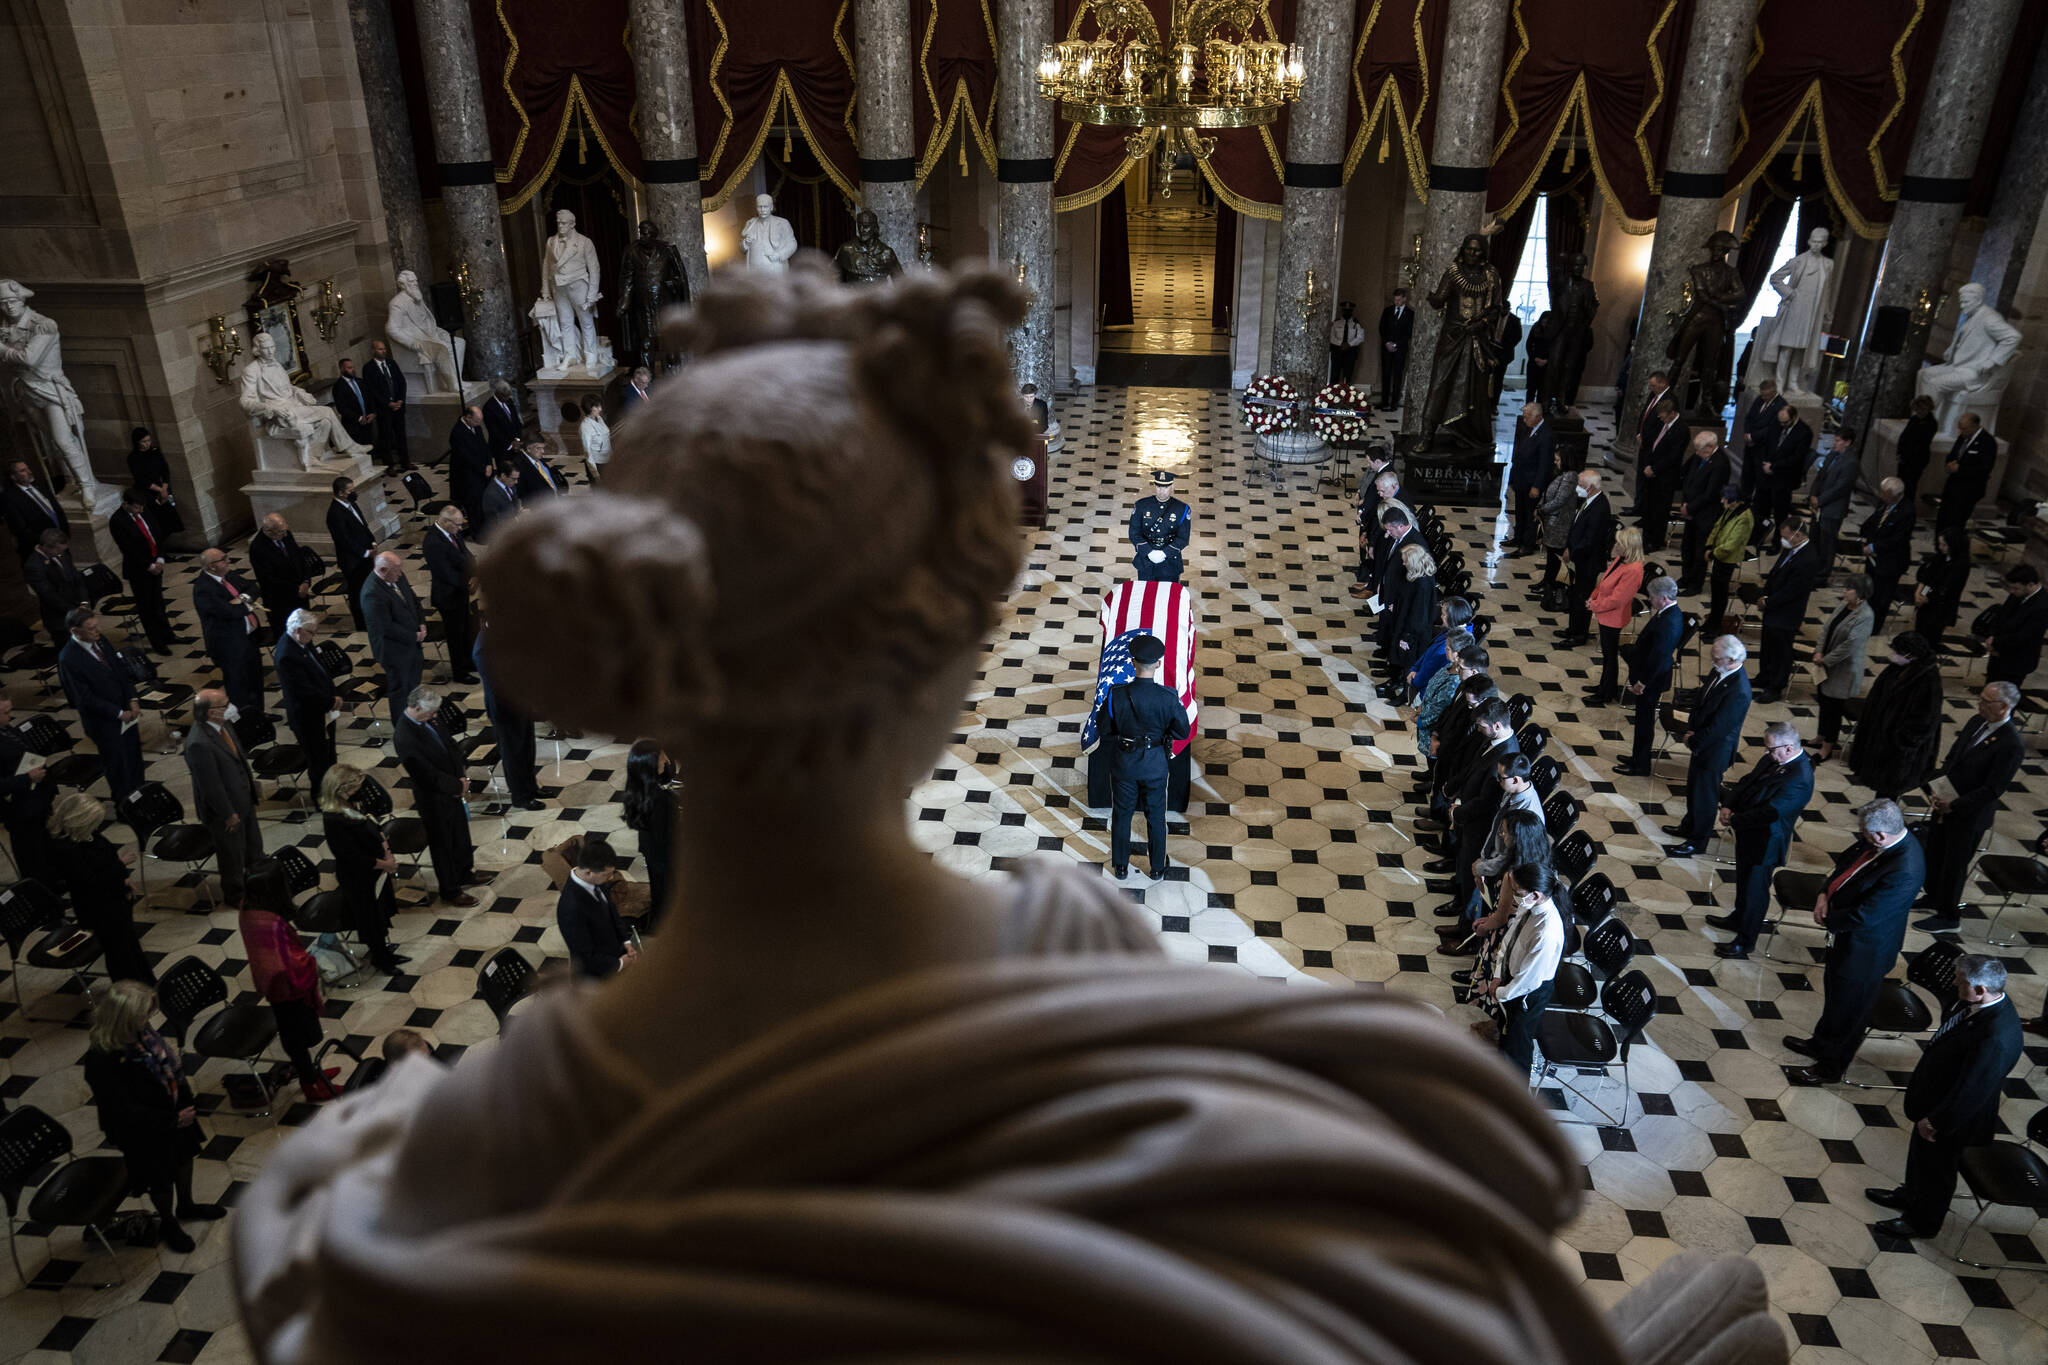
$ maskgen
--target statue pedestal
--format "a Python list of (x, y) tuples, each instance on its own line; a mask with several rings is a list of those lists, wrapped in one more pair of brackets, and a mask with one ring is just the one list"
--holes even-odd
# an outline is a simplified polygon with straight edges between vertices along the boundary
[[(445, 372), (437, 369), (430, 375), (422, 364), (417, 351), (392, 341), (390, 347), (392, 358), (405, 379), (408, 405), (425, 397), (439, 396), (454, 397), (447, 385)], [(490, 386), (482, 381), (466, 381), (461, 386), (464, 394), (470, 396), (470, 401), (480, 401)], [(466, 340), (458, 335), (452, 339), (457, 359), (457, 374), (461, 373), (466, 355)]]
[[(1878, 419), (1864, 443), (1861, 463), (1865, 481), (1873, 488), (1883, 478), (1897, 473), (1897, 443), (1905, 425), (1905, 418)], [(1949, 476), (1945, 463), (1954, 440), (1936, 436), (1928, 465), (1918, 485), (1919, 495), (1940, 494)], [(1978, 505), (1977, 514), (1980, 518), (1988, 514), (2001, 493), (2011, 455), (2011, 443), (2001, 442), (1984, 498)], [(1925, 508), (1916, 508), (1916, 515), (1926, 521)]]
[(111, 502), (103, 511), (85, 500), (74, 480), (57, 497), (71, 527), (69, 546), (75, 563), (81, 566), (90, 563), (104, 564), (118, 572), (121, 555), (108, 528), (108, 519), (119, 506), (119, 495), (110, 484), (103, 485), (102, 503)]
[[(1582, 417), (1573, 409), (1570, 413), (1546, 417), (1552, 428), (1555, 452), (1560, 457), (1562, 469), (1575, 472), (1584, 469), (1590, 452), (1590, 434)], [(1546, 470), (1544, 481), (1547, 487), (1551, 475)]]
[[(586, 394), (605, 395), (613, 381), (627, 372), (620, 366), (601, 371), (585, 369), (579, 366), (562, 369), (541, 369), (524, 385), (532, 395), (534, 412), (542, 433), (559, 441), (566, 459), (580, 460), (584, 458), (580, 434), (580, 403)], [(564, 402), (578, 404), (579, 416), (575, 421), (566, 421), (561, 407)]]
[(489, 386), (481, 381), (465, 381), (463, 397), (445, 392), (420, 397), (409, 392), (405, 409), (405, 439), (408, 451), (417, 463), (438, 464), (445, 460), (449, 435), (466, 406), (482, 403), (488, 397)]
[(1440, 442), (1435, 448), (1425, 448), (1419, 435), (1404, 435), (1396, 438), (1395, 449), (1402, 462), (1402, 487), (1412, 507), (1416, 502), (1466, 504), (1499, 503), (1504, 472), (1497, 448), (1448, 447)]
[(310, 471), (300, 468), (294, 448), (285, 443), (293, 452), (289, 468), (259, 468), (243, 490), (258, 523), (271, 513), (281, 513), (290, 522), (295, 539), (332, 560), (333, 546), (325, 525), (326, 510), (333, 497), (333, 479), (346, 475), (358, 484), (358, 508), (369, 525), (387, 540), (398, 535), (401, 529), (400, 517), (387, 501), (384, 484), (369, 455), (339, 456), (314, 461)]

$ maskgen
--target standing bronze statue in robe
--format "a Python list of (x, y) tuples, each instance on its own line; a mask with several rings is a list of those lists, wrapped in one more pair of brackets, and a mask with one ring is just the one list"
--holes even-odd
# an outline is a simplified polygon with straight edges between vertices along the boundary
[(1599, 304), (1594, 285), (1585, 277), (1588, 261), (1583, 253), (1573, 256), (1571, 275), (1553, 296), (1554, 328), (1538, 397), (1550, 412), (1562, 414), (1574, 404), (1592, 342), (1592, 324)]
[(677, 247), (657, 236), (655, 223), (645, 219), (638, 225), (637, 240), (626, 249), (620, 268), (621, 299), (619, 307), (620, 358), (629, 369), (640, 365), (657, 374), (666, 368), (658, 334), (661, 314), (669, 307), (689, 304), (690, 290)]
[(1739, 275), (1725, 258), (1741, 244), (1733, 234), (1725, 230), (1715, 232), (1704, 244), (1704, 259), (1688, 269), (1690, 303), (1665, 354), (1674, 362), (1672, 392), (1681, 396), (1687, 393), (1686, 383), (1688, 376), (1700, 384), (1691, 414), (1698, 419), (1717, 422), (1728, 397), (1729, 375), (1719, 359), (1739, 320), (1745, 292)]
[(1506, 310), (1500, 273), (1490, 264), (1484, 238), (1474, 233), (1466, 238), (1458, 254), (1427, 301), (1444, 314), (1437, 337), (1421, 426), (1424, 448), (1433, 445), (1440, 430), (1456, 446), (1492, 446), (1494, 371)]
[(855, 214), (855, 237), (841, 246), (835, 256), (834, 261), (842, 283), (851, 284), (877, 283), (902, 274), (902, 267), (894, 250), (880, 238), (877, 218), (871, 210), (861, 209)]

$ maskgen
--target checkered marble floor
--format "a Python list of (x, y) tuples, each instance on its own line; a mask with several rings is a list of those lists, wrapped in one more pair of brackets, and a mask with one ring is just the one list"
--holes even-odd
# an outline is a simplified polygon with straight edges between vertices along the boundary
[[(1348, 594), (1354, 535), (1348, 494), (1304, 471), (1274, 478), (1254, 454), (1226, 393), (1100, 388), (1057, 404), (1068, 443), (1054, 466), (1051, 522), (1034, 543), (948, 754), (910, 798), (906, 818), (934, 859), (967, 876), (1003, 869), (1029, 852), (1104, 862), (1107, 812), (1088, 810), (1079, 734), (1090, 697), (1100, 595), (1129, 571), (1124, 523), (1152, 465), (1174, 466), (1196, 517), (1187, 578), (1199, 597), (1201, 734), (1191, 808), (1170, 822), (1171, 878), (1126, 891), (1156, 917), (1168, 952), (1293, 984), (1373, 982), (1429, 1000), (1461, 1023), (1475, 1016), (1451, 1003), (1450, 960), (1439, 957), (1405, 792), (1417, 763), (1408, 715), (1375, 694)], [(1706, 859), (1670, 860), (1652, 834), (1680, 808), (1671, 783), (1611, 775), (1624, 743), (1624, 713), (1581, 704), (1590, 659), (1548, 648), (1557, 626), (1526, 594), (1541, 561), (1498, 559), (1494, 509), (1440, 508), (1487, 594), (1496, 670), (1505, 690), (1530, 692), (1609, 876), (1662, 1003), (1630, 1065), (1634, 1094), (1624, 1126), (1568, 1125), (1586, 1168), (1587, 1203), (1556, 1252), (1606, 1302), (1681, 1248), (1748, 1255), (1762, 1266), (1798, 1362), (2041, 1361), (2048, 1353), (2048, 1275), (1964, 1272), (1924, 1244), (1873, 1242), (1863, 1187), (1897, 1180), (1908, 1136), (1896, 1102), (1882, 1092), (1790, 1088), (1782, 1037), (1807, 1030), (1820, 1009), (1816, 936), (1792, 930), (1774, 948), (1786, 962), (1721, 963), (1700, 916), (1731, 901), (1730, 870)], [(617, 804), (624, 748), (595, 738), (541, 744), (544, 783), (561, 791), (541, 813), (478, 809), (479, 866), (500, 871), (476, 911), (438, 914), (415, 871), (393, 932), (408, 974), (332, 993), (329, 1034), (368, 1044), (399, 1025), (422, 1029), (446, 1058), (495, 1042), (493, 1019), (475, 995), (475, 965), (494, 948), (516, 942), (534, 956), (563, 956), (540, 852), (579, 830), (602, 831), (631, 850)], [(114, 1275), (68, 1231), (25, 1227), (16, 1238), (33, 1287), (19, 1290), (0, 1261), (0, 1362), (248, 1360), (228, 1281), (225, 1225), (211, 1225), (191, 1256), (127, 1248)], [(33, 968), (22, 982), (33, 1018), (0, 1004), (0, 1098), (59, 1115), (85, 1152), (98, 1146), (97, 1124), (76, 1064), (85, 1047), (81, 999)], [(194, 953), (249, 990), (232, 913), (210, 909), (200, 878), (153, 867), (144, 947), (163, 964)], [(198, 1195), (231, 1203), (280, 1138), (312, 1115), (288, 1088), (274, 1118), (212, 1117)], [(1826, 765), (1790, 865), (1818, 869), (1846, 839), (1842, 813), (1859, 799), (1839, 763)], [(2048, 1262), (2048, 1231), (2026, 1210), (1998, 1210), (1981, 1225), (1970, 1252)], [(2048, 941), (2038, 908), (2007, 917), (2025, 940), (2007, 959), (2023, 1014), (2040, 1009)], [(2014, 852), (2040, 829), (2048, 772), (2030, 760), (1996, 825), (1995, 851)], [(267, 846), (302, 846), (332, 882), (319, 831), (274, 797), (262, 806)], [(367, 705), (350, 722), (342, 757), (373, 768), (409, 802)], [(2037, 1046), (2009, 1083), (2002, 1119), (2016, 1133), (2048, 1096)], [(1872, 1041), (1856, 1074), (1910, 1069), (1914, 1043)], [(151, 746), (150, 776), (188, 796), (182, 761)], [(1752, 720), (1815, 716), (1810, 683)], [(20, 714), (53, 708), (29, 677), (5, 680)], [(165, 674), (195, 684), (211, 676), (196, 643)], [(217, 1064), (197, 1075), (203, 1107), (226, 1105)], [(1546, 1089), (1564, 1119), (1594, 1117), (1577, 1099)], [(1612, 1107), (1619, 1086), (1573, 1077)], [(360, 637), (342, 637), (362, 673), (371, 670)], [(401, 541), (416, 547), (424, 521), (411, 514)], [(480, 694), (454, 691), (477, 725)], [(1978, 948), (1985, 921), (1969, 917), (1964, 938)], [(1980, 569), (1971, 613), (1992, 596)], [(1613, 425), (1594, 417), (1596, 458)]]

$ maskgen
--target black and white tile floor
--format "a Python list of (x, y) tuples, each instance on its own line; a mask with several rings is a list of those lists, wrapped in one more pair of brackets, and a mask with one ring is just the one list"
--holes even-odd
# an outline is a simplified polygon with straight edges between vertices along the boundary
[[(1171, 822), (1172, 879), (1131, 886), (1176, 958), (1221, 963), (1284, 981), (1374, 982), (1427, 999), (1462, 1021), (1436, 940), (1404, 793), (1416, 761), (1408, 716), (1375, 694), (1348, 594), (1354, 537), (1349, 498), (1301, 473), (1271, 481), (1223, 392), (1103, 388), (1058, 405), (1068, 444), (1054, 472), (1051, 526), (1038, 534), (948, 756), (912, 795), (907, 813), (920, 844), (954, 871), (979, 876), (1034, 851), (1102, 863), (1107, 814), (1087, 809), (1079, 733), (1091, 693), (1099, 596), (1127, 572), (1126, 518), (1152, 464), (1173, 463), (1197, 517), (1187, 579), (1199, 595), (1202, 729), (1191, 809)], [(1541, 562), (1497, 559), (1493, 510), (1441, 508), (1497, 615), (1494, 670), (1508, 689), (1530, 692), (1608, 873), (1662, 1004), (1632, 1062), (1627, 1126), (1568, 1126), (1586, 1165), (1587, 1207), (1559, 1241), (1558, 1256), (1605, 1301), (1682, 1248), (1749, 1255), (1767, 1272), (1775, 1308), (1802, 1362), (1976, 1359), (2037, 1365), (2048, 1356), (2048, 1274), (1964, 1272), (1924, 1244), (1874, 1242), (1863, 1187), (1898, 1178), (1907, 1140), (1898, 1105), (1882, 1092), (1790, 1088), (1782, 1037), (1808, 1028), (1820, 1009), (1814, 935), (1788, 932), (1775, 962), (1721, 963), (1700, 917), (1730, 900), (1729, 870), (1709, 860), (1671, 860), (1653, 833), (1678, 807), (1670, 783), (1612, 777), (1626, 718), (1579, 702), (1589, 660), (1548, 649), (1555, 626), (1524, 593)], [(452, 916), (418, 902), (394, 926), (409, 974), (334, 993), (329, 1031), (369, 1041), (400, 1025), (422, 1029), (448, 1054), (493, 1043), (493, 1020), (474, 995), (476, 963), (507, 942), (561, 956), (540, 851), (578, 830), (602, 830), (630, 849), (616, 803), (623, 747), (589, 738), (541, 748), (544, 782), (563, 790), (546, 812), (478, 815), (480, 865), (500, 870), (480, 909)], [(125, 1249), (111, 1278), (69, 1230), (21, 1229), (17, 1246), (35, 1285), (0, 1297), (0, 1362), (245, 1361), (228, 1281), (225, 1226), (212, 1226), (192, 1256)], [(56, 1113), (89, 1151), (99, 1134), (76, 1063), (85, 1046), (79, 999), (32, 969), (23, 984), (35, 1021), (0, 1006), (0, 1098)], [(232, 913), (210, 910), (197, 879), (154, 870), (144, 947), (165, 961), (194, 953), (248, 987)], [(288, 1089), (278, 1118), (211, 1118), (198, 1192), (230, 1201), (282, 1135), (311, 1114)], [(1863, 797), (1827, 764), (1791, 864), (1814, 869), (1847, 839), (1843, 811)], [(2028, 1210), (1998, 1210), (1980, 1225), (1971, 1253), (2048, 1263), (2048, 1233)], [(2037, 907), (2007, 917), (2025, 946), (2006, 950), (2022, 1012), (2040, 1008), (2048, 931)], [(1993, 843), (2007, 853), (2039, 831), (2048, 770), (2030, 760), (1998, 820)], [(2016, 1133), (2048, 1097), (2037, 1046), (2009, 1084), (2002, 1119)], [(264, 806), (266, 843), (324, 856), (316, 824), (293, 824), (275, 799)], [(364, 706), (345, 740), (344, 760), (392, 768)], [(1872, 1041), (1863, 1067), (1908, 1070), (1914, 1043)], [(1752, 718), (1813, 718), (1810, 684)], [(51, 708), (30, 677), (6, 679), (20, 713)], [(187, 793), (181, 760), (152, 753), (151, 776)], [(197, 1077), (206, 1104), (224, 1103), (217, 1066)], [(166, 671), (196, 683), (208, 670), (196, 654)], [(1979, 947), (1985, 921), (1968, 918), (1964, 938)], [(1952, 710), (1966, 713), (1960, 666)], [(361, 640), (342, 639), (366, 672)], [(1612, 424), (1595, 418), (1597, 453)], [(473, 718), (481, 697), (456, 690)]]

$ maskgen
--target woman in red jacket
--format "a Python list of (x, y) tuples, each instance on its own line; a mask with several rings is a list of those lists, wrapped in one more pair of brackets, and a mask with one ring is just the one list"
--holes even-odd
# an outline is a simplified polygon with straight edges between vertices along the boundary
[(341, 1088), (328, 1080), (311, 1055), (322, 1038), (321, 1012), (325, 1004), (317, 964), (286, 917), (292, 907), (289, 884), (282, 866), (268, 859), (251, 870), (246, 879), (239, 924), (254, 983), (274, 1011), (280, 1039), (298, 1077), (305, 1100), (316, 1104), (335, 1098)]
[(1587, 699), (1593, 705), (1605, 704), (1618, 699), (1618, 649), (1621, 632), (1632, 618), (1635, 598), (1640, 590), (1644, 575), (1642, 535), (1638, 528), (1622, 528), (1616, 535), (1614, 557), (1601, 576), (1589, 597), (1588, 605), (1600, 628), (1602, 671), (1598, 686), (1588, 690)]

